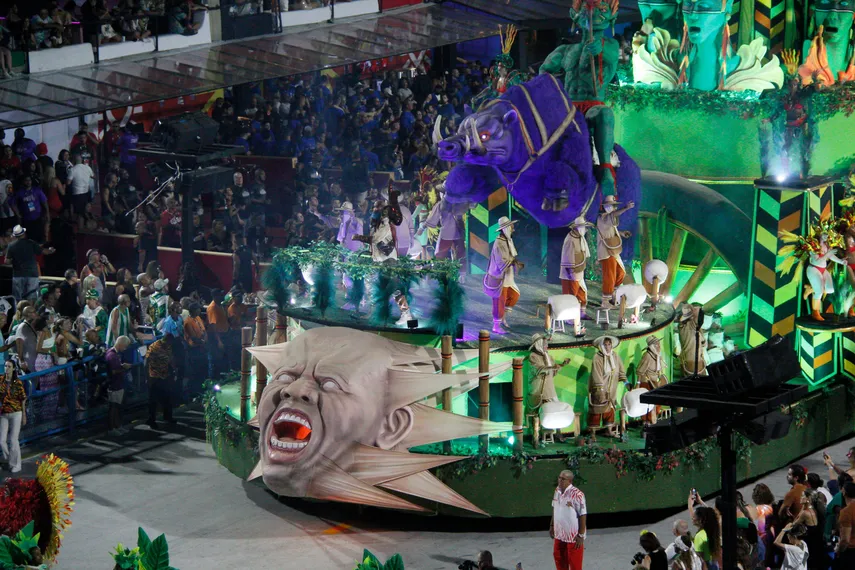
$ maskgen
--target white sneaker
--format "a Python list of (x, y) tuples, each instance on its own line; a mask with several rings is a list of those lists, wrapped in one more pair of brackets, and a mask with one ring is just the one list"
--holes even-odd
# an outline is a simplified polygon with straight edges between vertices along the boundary
[(17, 467), (12, 467), (10, 471), (13, 473), (17, 473), (21, 471), (23, 469), (19, 466), (15, 466)]
[(396, 321), (396, 325), (406, 325), (409, 320), (412, 320), (412, 315), (410, 311), (406, 311), (402, 312), (401, 316), (397, 322)]

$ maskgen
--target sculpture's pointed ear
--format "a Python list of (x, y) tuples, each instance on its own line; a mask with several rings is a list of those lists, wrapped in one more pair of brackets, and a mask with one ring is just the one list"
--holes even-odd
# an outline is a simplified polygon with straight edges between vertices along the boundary
[(503, 120), (503, 126), (506, 128), (511, 126), (515, 124), (519, 121), (519, 117), (516, 110), (510, 110), (504, 115)]

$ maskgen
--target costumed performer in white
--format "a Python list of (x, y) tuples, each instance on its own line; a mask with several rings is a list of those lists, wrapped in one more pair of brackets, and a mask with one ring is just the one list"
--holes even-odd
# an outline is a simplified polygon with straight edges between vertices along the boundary
[(519, 300), (520, 292), (514, 278), (516, 271), (522, 270), (524, 264), (517, 259), (517, 252), (512, 237), (514, 226), (517, 222), (509, 220), (505, 215), (499, 219), (499, 234), (494, 242), (487, 271), (483, 281), (483, 292), (492, 299), (493, 332), (497, 334), (506, 334), (503, 325), (508, 328), (507, 315)]

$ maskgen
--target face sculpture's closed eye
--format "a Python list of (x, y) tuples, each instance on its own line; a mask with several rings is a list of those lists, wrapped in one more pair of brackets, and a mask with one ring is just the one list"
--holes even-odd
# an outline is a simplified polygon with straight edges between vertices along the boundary
[[(272, 491), (283, 495), (345, 501), (403, 509), (422, 509), (376, 487), (382, 486), (481, 512), (477, 508), (423, 471), (460, 458), (405, 453), (409, 446), (508, 429), (507, 424), (496, 424), (447, 413), (416, 403), (452, 384), (468, 381), (477, 382), (478, 372), (448, 376), (435, 373), (434, 356), (422, 349), (388, 340), (373, 334), (344, 328), (329, 327), (309, 330), (287, 343), (251, 349), (252, 354), (273, 373), (258, 405), (260, 463), (255, 472)], [(416, 417), (421, 418), (422, 430), (416, 429)], [(416, 363), (427, 363), (421, 369), (411, 366)]]

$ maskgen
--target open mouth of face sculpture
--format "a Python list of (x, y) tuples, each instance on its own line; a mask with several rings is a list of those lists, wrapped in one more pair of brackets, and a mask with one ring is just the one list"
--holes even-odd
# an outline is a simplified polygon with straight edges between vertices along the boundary
[(293, 409), (281, 409), (269, 425), (268, 432), (268, 457), (270, 461), (280, 463), (297, 461), (309, 445), (312, 434), (312, 428), (310, 420), (305, 414)]

